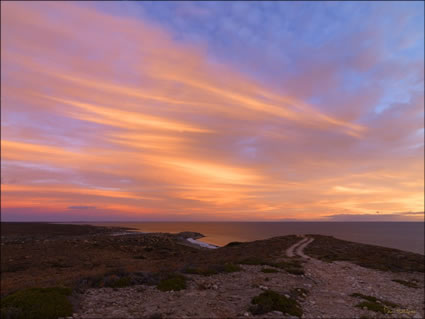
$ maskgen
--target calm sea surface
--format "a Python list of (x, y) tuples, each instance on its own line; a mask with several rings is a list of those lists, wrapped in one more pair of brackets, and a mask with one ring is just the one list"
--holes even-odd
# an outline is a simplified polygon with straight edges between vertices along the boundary
[(375, 245), (389, 247), (424, 254), (424, 222), (102, 222), (91, 222), (87, 224), (103, 226), (117, 226), (134, 228), (142, 232), (164, 232), (175, 233), (185, 231), (192, 231), (201, 233), (206, 236), (201, 241), (221, 246), (233, 241), (250, 241), (278, 236), (294, 234), (315, 234), (330, 235), (340, 239)]

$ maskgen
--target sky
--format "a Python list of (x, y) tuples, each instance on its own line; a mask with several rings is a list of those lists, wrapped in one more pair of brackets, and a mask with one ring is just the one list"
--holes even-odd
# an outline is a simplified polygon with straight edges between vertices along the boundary
[(104, 221), (108, 220), (161, 221), (264, 221), (301, 220), (341, 221), (355, 220), (422, 221), (424, 208), (424, 2), (265, 2), (73, 2), (1, 1), (1, 205), (3, 221)]

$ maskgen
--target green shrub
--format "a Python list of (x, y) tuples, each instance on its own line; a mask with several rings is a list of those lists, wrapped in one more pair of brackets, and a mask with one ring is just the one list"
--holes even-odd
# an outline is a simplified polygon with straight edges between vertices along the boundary
[(72, 294), (70, 288), (55, 287), (53, 288), (32, 288), (21, 290), (2, 298), (1, 303), (1, 318), (8, 319), (56, 319), (59, 317), (71, 316), (73, 312), (72, 306), (67, 297)]
[(157, 286), (158, 289), (162, 291), (172, 291), (170, 290), (177, 291), (182, 290), (186, 288), (186, 278), (181, 275), (175, 274), (170, 276), (166, 279), (161, 280), (159, 284)]
[(357, 304), (356, 307), (361, 308), (361, 309), (366, 308), (371, 311), (378, 312), (384, 314), (386, 313), (386, 308), (384, 305), (377, 303), (366, 301), (364, 301)]
[(403, 280), (393, 279), (392, 281), (396, 282), (407, 287), (412, 288), (419, 288), (419, 287), (415, 282), (411, 281), (407, 281)]
[(251, 302), (254, 305), (250, 307), (251, 314), (258, 315), (266, 313), (272, 311), (280, 311), (294, 316), (301, 317), (303, 312), (300, 306), (295, 299), (289, 298), (271, 290), (268, 290), (253, 298)]
[(128, 277), (122, 277), (120, 278), (119, 278), (110, 282), (109, 282), (107, 286), (113, 288), (122, 288), (127, 287), (131, 285), (131, 279)]
[(382, 313), (384, 314), (388, 312), (388, 307), (394, 308), (400, 306), (397, 304), (392, 302), (379, 299), (375, 297), (371, 296), (364, 295), (360, 293), (354, 293), (349, 296), (360, 298), (366, 300), (357, 304), (356, 307), (360, 308), (364, 308), (364, 307), (371, 311)]

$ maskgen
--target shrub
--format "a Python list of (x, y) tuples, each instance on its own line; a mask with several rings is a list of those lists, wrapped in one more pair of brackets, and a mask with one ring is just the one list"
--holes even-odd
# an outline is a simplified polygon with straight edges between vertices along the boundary
[(223, 272), (228, 273), (237, 272), (242, 270), (242, 269), (239, 265), (231, 264), (233, 263), (228, 263), (223, 266)]
[(378, 299), (378, 298), (371, 296), (364, 295), (359, 293), (354, 293), (349, 296), (360, 298), (366, 300), (357, 304), (356, 307), (360, 308), (364, 308), (364, 307), (371, 311), (378, 312), (383, 314), (388, 313), (388, 307), (394, 308), (398, 306), (398, 305), (392, 302)]
[(127, 287), (131, 285), (131, 279), (128, 277), (120, 277), (122, 278), (117, 278), (117, 279), (110, 282), (109, 282), (107, 286), (113, 288), (122, 288)]
[(32, 288), (21, 290), (2, 298), (1, 305), (1, 318), (14, 319), (56, 319), (59, 317), (71, 316), (73, 311), (72, 306), (67, 297), (72, 294), (70, 288), (55, 287), (53, 288)]
[(272, 265), (276, 267), (282, 269), (289, 273), (296, 275), (303, 275), (304, 273), (303, 267), (302, 265), (299, 261), (295, 260), (290, 260), (288, 261), (284, 261), (277, 263), (276, 263)]
[(166, 279), (161, 280), (157, 286), (158, 289), (162, 291), (177, 291), (182, 290), (186, 288), (186, 279), (184, 276), (176, 274), (172, 274), (174, 275), (171, 275)]
[(189, 274), (193, 274), (205, 276), (209, 276), (213, 275), (218, 274), (218, 272), (210, 267), (206, 268), (201, 268), (189, 267), (185, 269), (184, 268), (183, 272)]
[(195, 267), (191, 266), (184, 269), (183, 270), (184, 273), (190, 274), (194, 274), (198, 275), (207, 276), (215, 275), (219, 273), (229, 273), (241, 271), (243, 269), (238, 265), (236, 265), (232, 263), (227, 263), (223, 265), (210, 265), (206, 267)]
[(294, 316), (301, 317), (303, 313), (301, 308), (295, 299), (288, 298), (275, 292), (271, 290), (268, 290), (253, 298), (251, 302), (254, 305), (250, 307), (251, 314), (258, 315), (266, 313), (272, 311), (280, 311)]
[(407, 287), (412, 288), (419, 288), (419, 287), (415, 282), (411, 281), (407, 281), (403, 280), (393, 279), (392, 281), (396, 282)]
[(269, 262), (257, 257), (249, 257), (244, 259), (239, 262), (240, 264), (251, 265), (266, 265), (270, 264)]

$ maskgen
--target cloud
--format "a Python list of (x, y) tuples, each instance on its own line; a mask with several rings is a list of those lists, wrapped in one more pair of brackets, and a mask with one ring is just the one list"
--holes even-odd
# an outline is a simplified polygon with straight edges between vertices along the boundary
[(96, 209), (96, 207), (94, 206), (68, 206), (68, 209)]
[[(324, 216), (325, 219), (329, 221), (366, 221), (370, 222), (397, 221), (423, 221), (423, 212), (419, 212), (421, 213), (416, 213), (412, 214), (408, 213), (381, 214), (339, 214)], [(422, 216), (415, 216), (420, 215)]]
[[(198, 19), (215, 19), (217, 15), (228, 20), (225, 37), (218, 25), (205, 39), (233, 41), (235, 37), (244, 45), (234, 52), (220, 51), (239, 60), (241, 51), (246, 51), (245, 59), (263, 73), (250, 72), (231, 58), (225, 59), (208, 45), (179, 40), (163, 24), (134, 15), (130, 17), (98, 10), (95, 3), (84, 4), (65, 2), (2, 2), (2, 141), (2, 193), (2, 209), (32, 217), (31, 213), (68, 218), (74, 203), (87, 203), (97, 208), (90, 217), (98, 219), (120, 216), (124, 218), (226, 220), (283, 220), (318, 218), (333, 210), (361, 215), (381, 211), (383, 215), (398, 211), (419, 211), (423, 206), (423, 136), (416, 133), (423, 127), (423, 91), (412, 87), (421, 82), (420, 60), (415, 56), (408, 61), (395, 55), (389, 58), (385, 41), (375, 41), (392, 34), (384, 28), (372, 29), (370, 20), (361, 32), (352, 26), (339, 34), (344, 19), (331, 9), (338, 18), (326, 33), (315, 36), (318, 29), (303, 23), (312, 19), (314, 25), (327, 26), (327, 15), (314, 4), (308, 4), (315, 12), (302, 10), (299, 4), (278, 5), (273, 3), (260, 9), (278, 12), (267, 31), (257, 27), (268, 15), (266, 11), (252, 13), (243, 21), (233, 18), (256, 5), (251, 3), (224, 9), (213, 3), (200, 4), (199, 8), (185, 7), (179, 21), (183, 26)], [(387, 94), (395, 87), (407, 97), (401, 100)], [(340, 7), (350, 13), (357, 6), (344, 4)], [(354, 12), (356, 20), (368, 7)], [(377, 105), (385, 102), (385, 108), (376, 113)], [(280, 37), (280, 23), (286, 24)], [(282, 52), (285, 62), (278, 59)], [(227, 16), (221, 10), (230, 10)], [(278, 19), (281, 13), (287, 19)]]

